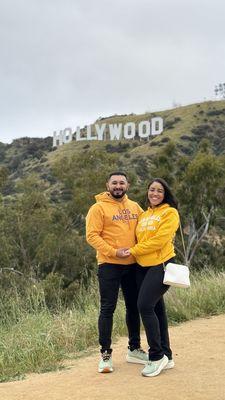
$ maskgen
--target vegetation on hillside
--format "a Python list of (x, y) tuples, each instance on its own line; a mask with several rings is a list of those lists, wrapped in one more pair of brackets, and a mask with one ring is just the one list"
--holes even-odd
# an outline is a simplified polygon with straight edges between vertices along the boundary
[[(55, 298), (55, 289), (60, 290), (60, 301), (67, 306), (73, 303), (80, 284), (87, 285), (96, 268), (95, 253), (85, 242), (85, 216), (97, 193), (105, 190), (105, 179), (110, 171), (119, 169), (128, 172), (131, 183), (129, 196), (146, 208), (146, 188), (150, 179), (155, 176), (163, 177), (171, 185), (179, 200), (182, 225), (185, 236), (186, 250), (184, 254), (179, 233), (176, 240), (177, 256), (178, 261), (189, 263), (193, 269), (201, 270), (207, 267), (220, 270), (224, 268), (225, 262), (224, 210), (225, 172), (225, 101), (198, 104), (159, 113), (164, 119), (164, 132), (158, 136), (145, 140), (102, 142), (72, 142), (57, 149), (51, 147), (51, 138), (41, 139), (33, 139), (25, 138), (16, 140), (10, 145), (0, 145), (0, 188), (2, 195), (0, 202), (0, 245), (1, 249), (0, 270), (1, 278), (0, 282), (1, 292), (8, 296), (15, 285), (22, 291), (31, 285), (43, 282), (46, 301), (50, 308), (54, 308)], [(130, 120), (131, 116), (118, 116), (106, 121), (112, 123)], [(134, 122), (145, 119), (151, 115), (139, 116), (131, 115)]]

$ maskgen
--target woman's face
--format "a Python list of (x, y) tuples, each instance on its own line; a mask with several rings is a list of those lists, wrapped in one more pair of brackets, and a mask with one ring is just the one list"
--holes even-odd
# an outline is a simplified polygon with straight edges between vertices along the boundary
[(151, 207), (153, 208), (157, 206), (163, 202), (165, 192), (163, 186), (158, 182), (153, 182), (150, 186), (148, 190), (148, 197), (150, 204)]

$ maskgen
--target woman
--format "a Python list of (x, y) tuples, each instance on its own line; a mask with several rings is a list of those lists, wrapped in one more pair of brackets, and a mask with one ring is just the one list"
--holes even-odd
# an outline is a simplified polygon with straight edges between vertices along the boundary
[(175, 233), (179, 226), (179, 216), (177, 210), (177, 202), (166, 182), (163, 179), (157, 178), (149, 183), (147, 195), (149, 204), (149, 209), (139, 217), (138, 224), (136, 230), (137, 244), (128, 250), (124, 250), (124, 256), (133, 255), (136, 259), (138, 264), (137, 271), (137, 282), (139, 287), (138, 306), (142, 319), (146, 333), (149, 349), (149, 360), (142, 371), (142, 375), (148, 377), (157, 375), (164, 369), (174, 368), (174, 363), (170, 347), (169, 338), (167, 317), (163, 297), (169, 286), (163, 284), (164, 270), (164, 266), (169, 262), (173, 262), (175, 254), (173, 242)]

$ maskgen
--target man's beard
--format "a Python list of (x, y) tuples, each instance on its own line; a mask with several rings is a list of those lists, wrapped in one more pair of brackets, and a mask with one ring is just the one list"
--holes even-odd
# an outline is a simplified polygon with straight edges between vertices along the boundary
[(126, 190), (119, 190), (113, 189), (115, 190), (111, 190), (109, 191), (112, 197), (116, 199), (120, 199), (121, 198), (126, 194)]

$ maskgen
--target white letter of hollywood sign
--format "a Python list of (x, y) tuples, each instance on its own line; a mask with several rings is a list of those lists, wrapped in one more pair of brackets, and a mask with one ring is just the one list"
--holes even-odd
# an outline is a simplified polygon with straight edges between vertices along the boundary
[[(134, 122), (129, 122), (124, 125), (122, 123), (116, 124), (109, 124), (108, 127), (109, 139), (111, 140), (130, 139), (134, 139), (136, 132), (136, 126)], [(163, 119), (160, 117), (155, 117), (151, 119), (151, 122), (147, 120), (145, 121), (141, 121), (138, 125), (138, 136), (141, 138), (147, 138), (151, 136), (159, 135), (163, 130)], [(106, 122), (100, 125), (96, 124), (87, 126), (86, 135), (82, 134), (81, 136), (81, 131), (80, 127), (77, 127), (75, 134), (76, 141), (103, 140), (105, 139), (104, 134), (106, 137)], [(62, 129), (58, 134), (54, 130), (53, 137), (53, 147), (61, 145), (65, 143), (69, 143), (73, 139), (72, 128), (65, 128), (62, 132)], [(92, 131), (94, 126), (94, 132)]]

